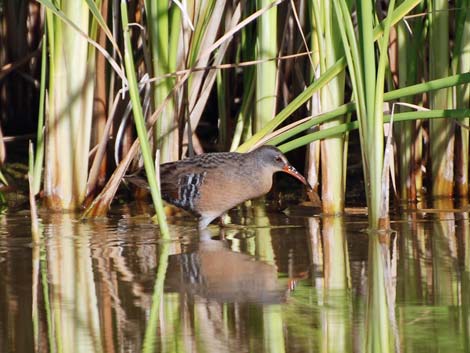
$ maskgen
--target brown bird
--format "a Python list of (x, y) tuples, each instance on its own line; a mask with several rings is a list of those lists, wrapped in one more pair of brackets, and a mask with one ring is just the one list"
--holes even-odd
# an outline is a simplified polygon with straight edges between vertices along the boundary
[(189, 211), (199, 217), (199, 230), (204, 229), (215, 219), (239, 204), (247, 200), (259, 197), (267, 193), (272, 187), (273, 174), (277, 172), (285, 172), (296, 178), (311, 189), (305, 178), (291, 165), (280, 150), (272, 146), (263, 146), (248, 153), (225, 152), (219, 153), (207, 153), (179, 161), (167, 163), (160, 165), (161, 195), (164, 200), (176, 206)]

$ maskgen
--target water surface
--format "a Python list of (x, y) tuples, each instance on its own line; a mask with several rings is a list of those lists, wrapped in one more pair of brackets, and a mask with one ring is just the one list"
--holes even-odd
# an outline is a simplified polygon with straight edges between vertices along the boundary
[(304, 213), (292, 212), (290, 216), (256, 207), (232, 213), (232, 222), (246, 226), (221, 230), (216, 226), (199, 235), (192, 220), (183, 219), (170, 226), (172, 238), (168, 243), (160, 240), (158, 228), (145, 216), (132, 216), (127, 209), (117, 209), (105, 220), (81, 221), (72, 215), (41, 214), (43, 239), (39, 245), (32, 245), (28, 212), (0, 215), (0, 352), (363, 352), (369, 351), (400, 352), (470, 352), (470, 225), (467, 212), (409, 212), (392, 220), (393, 233), (380, 235), (367, 233), (366, 215), (351, 215), (343, 217), (306, 217)]

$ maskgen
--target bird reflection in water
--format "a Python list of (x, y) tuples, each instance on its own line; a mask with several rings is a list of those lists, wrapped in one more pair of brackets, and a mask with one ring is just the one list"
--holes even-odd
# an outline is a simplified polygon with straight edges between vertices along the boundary
[(211, 239), (210, 231), (206, 229), (201, 232), (200, 240), (195, 251), (170, 256), (165, 288), (165, 292), (178, 292), (213, 300), (220, 302), (238, 302), (268, 304), (280, 303), (286, 300), (286, 290), (278, 282), (277, 270), (275, 266), (257, 260), (252, 256), (230, 250), (225, 241)]

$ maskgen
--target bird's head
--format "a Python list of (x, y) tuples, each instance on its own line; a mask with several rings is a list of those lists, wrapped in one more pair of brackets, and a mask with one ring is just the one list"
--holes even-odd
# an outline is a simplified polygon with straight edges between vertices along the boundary
[(284, 172), (294, 177), (302, 182), (309, 190), (313, 189), (311, 187), (303, 175), (300, 174), (289, 162), (283, 153), (277, 148), (273, 146), (263, 146), (251, 152), (252, 153), (256, 154), (256, 160), (260, 163), (262, 167), (271, 169), (273, 173), (278, 172)]

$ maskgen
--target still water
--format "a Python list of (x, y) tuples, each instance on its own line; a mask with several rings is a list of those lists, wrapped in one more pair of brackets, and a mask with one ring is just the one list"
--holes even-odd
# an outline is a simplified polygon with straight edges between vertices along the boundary
[(114, 210), (107, 220), (80, 221), (72, 215), (41, 214), (43, 240), (38, 246), (31, 243), (30, 220), (27, 212), (0, 215), (0, 352), (312, 352), (470, 352), (470, 224), (467, 212), (444, 211), (408, 212), (391, 220), (391, 234), (368, 234), (366, 215), (351, 215), (343, 217), (308, 217), (301, 212), (291, 212), (290, 216), (257, 207), (232, 213), (232, 222), (246, 226), (221, 230), (215, 226), (209, 232), (198, 234), (192, 221), (183, 219), (170, 226), (172, 239), (167, 242), (160, 241), (158, 229), (147, 216), (134, 217), (129, 209)]

